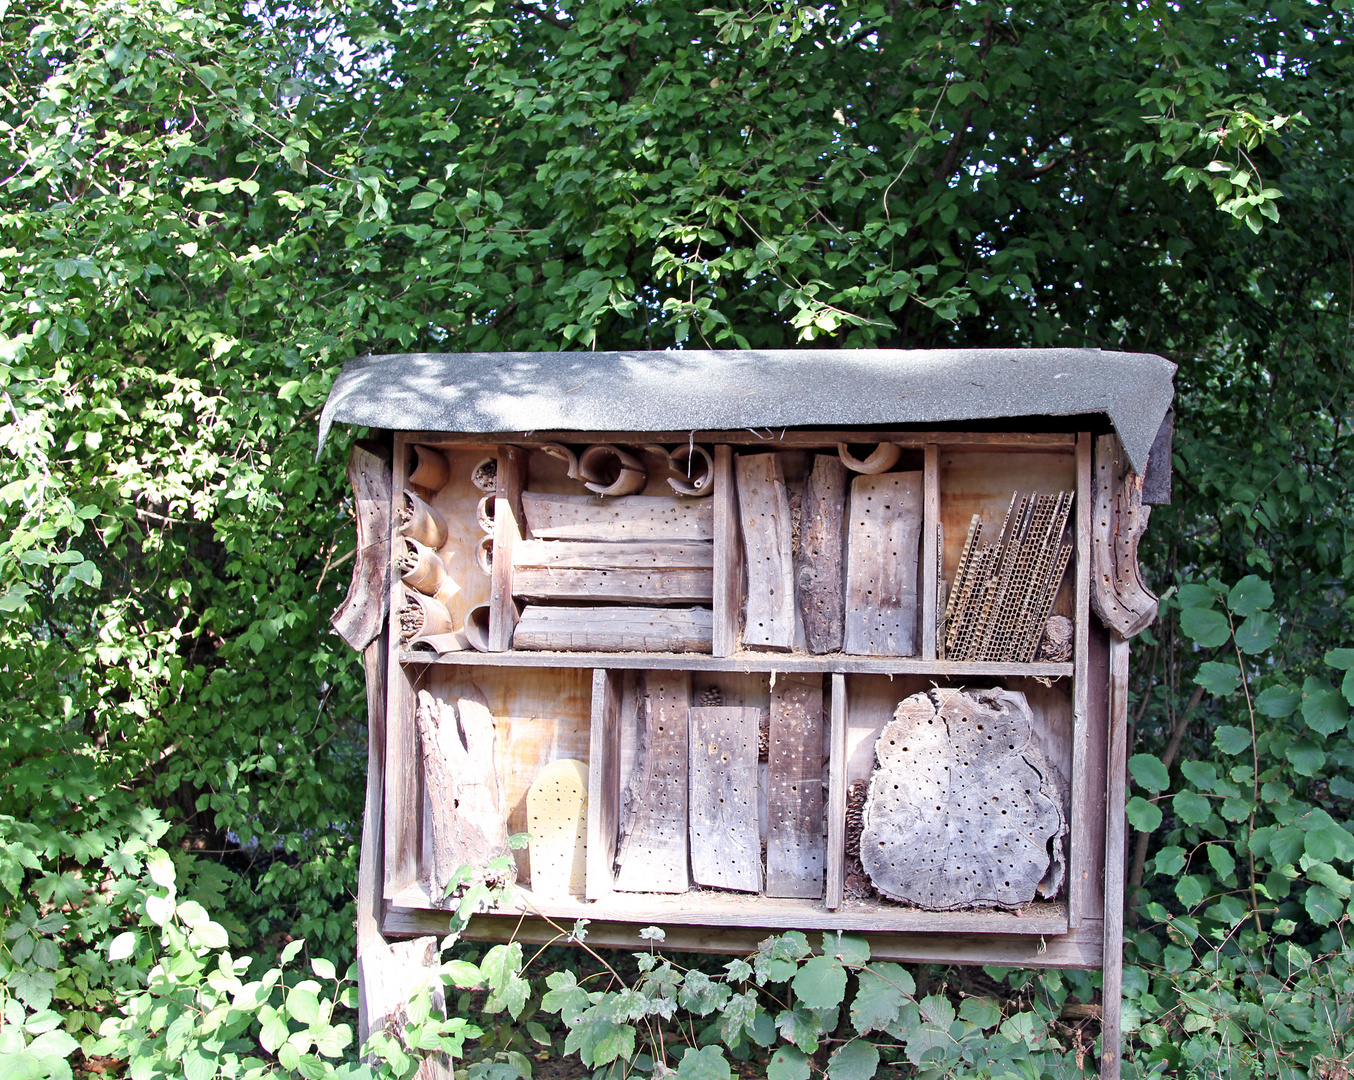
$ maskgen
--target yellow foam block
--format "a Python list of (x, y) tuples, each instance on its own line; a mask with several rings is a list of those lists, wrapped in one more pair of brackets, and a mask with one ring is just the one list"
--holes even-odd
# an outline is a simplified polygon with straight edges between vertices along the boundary
[(584, 894), (586, 841), (587, 765), (577, 759), (561, 759), (550, 763), (540, 770), (527, 793), (527, 804), (531, 889), (534, 894), (546, 897), (559, 897)]

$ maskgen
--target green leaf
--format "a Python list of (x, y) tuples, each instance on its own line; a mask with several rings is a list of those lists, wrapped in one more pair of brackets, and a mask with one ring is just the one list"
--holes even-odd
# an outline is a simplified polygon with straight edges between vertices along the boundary
[(1247, 618), (1237, 627), (1235, 635), (1236, 646), (1244, 652), (1251, 655), (1262, 653), (1272, 647), (1277, 640), (1281, 625), (1274, 616), (1266, 612), (1261, 612)]
[(731, 1080), (731, 1067), (717, 1046), (707, 1046), (699, 1049), (688, 1047), (678, 1065), (676, 1073), (683, 1080)]
[(1301, 775), (1310, 777), (1316, 775), (1325, 764), (1326, 756), (1322, 750), (1309, 740), (1303, 739), (1292, 745), (1286, 750), (1286, 757), (1296, 771)]
[(1169, 775), (1165, 766), (1157, 756), (1140, 752), (1129, 758), (1128, 765), (1132, 777), (1141, 787), (1153, 792), (1161, 791), (1169, 786)]
[(1227, 696), (1236, 690), (1240, 682), (1240, 671), (1236, 664), (1211, 661), (1203, 663), (1194, 681), (1208, 692), (1216, 696)]
[(868, 941), (862, 936), (854, 934), (844, 934), (839, 931), (835, 933), (824, 933), (823, 938), (823, 953), (834, 958), (849, 967), (859, 967), (868, 963), (870, 954)]
[(832, 1055), (828, 1062), (827, 1073), (829, 1080), (870, 1080), (878, 1068), (880, 1057), (877, 1047), (870, 1042), (860, 1039), (855, 1039), (838, 1048)]
[(905, 998), (915, 993), (915, 984), (911, 975), (899, 965), (892, 963), (877, 963), (859, 973), (857, 991), (850, 1008), (850, 1019), (857, 1032), (862, 1035), (874, 1030), (885, 1030), (896, 1021)]
[(1331, 889), (1321, 885), (1310, 885), (1304, 895), (1304, 907), (1311, 919), (1319, 926), (1328, 926), (1344, 914), (1344, 903)]
[(217, 1058), (204, 1052), (198, 1048), (193, 1048), (186, 1053), (182, 1059), (185, 1080), (211, 1080), (216, 1075), (219, 1063)]
[(1323, 862), (1354, 860), (1354, 839), (1345, 828), (1332, 821), (1311, 827), (1305, 834), (1304, 853), (1311, 859)]
[(767, 1080), (808, 1080), (810, 1073), (809, 1059), (804, 1053), (791, 1046), (782, 1046), (771, 1057), (767, 1070)]
[(350, 1045), (353, 1039), (353, 1033), (351, 1027), (346, 1024), (324, 1026), (315, 1035), (315, 1048), (317, 1053), (326, 1057), (336, 1058), (342, 1055), (343, 1051)]
[(1180, 612), (1180, 623), (1182, 632), (1189, 638), (1204, 648), (1213, 648), (1225, 644), (1231, 636), (1231, 630), (1225, 616), (1213, 609), (1197, 608), (1186, 608)]
[(1000, 1008), (992, 998), (974, 996), (965, 998), (961, 1003), (959, 1010), (960, 1018), (974, 1024), (981, 1029), (986, 1030), (996, 1026), (1001, 1022), (1002, 1016)]
[(1324, 678), (1309, 676), (1304, 682), (1302, 694), (1302, 715), (1309, 728), (1324, 735), (1330, 735), (1348, 724), (1348, 704), (1341, 693)]
[(1239, 754), (1249, 749), (1252, 741), (1250, 731), (1242, 727), (1231, 725), (1221, 725), (1214, 732), (1214, 743), (1222, 753), (1229, 755)]
[(1217, 593), (1206, 585), (1195, 582), (1181, 584), (1175, 596), (1182, 608), (1211, 608), (1217, 599)]
[(287, 943), (284, 947), (279, 958), (279, 966), (284, 966), (292, 960), (301, 950), (304, 946), (305, 942), (305, 938), (298, 938)]
[(1215, 766), (1210, 762), (1187, 760), (1181, 764), (1181, 772), (1197, 789), (1204, 791), (1212, 791), (1216, 787), (1218, 780)]
[(1324, 656), (1324, 662), (1329, 666), (1342, 670), (1354, 668), (1354, 648), (1346, 648), (1329, 649)]
[(333, 980), (337, 978), (337, 974), (334, 964), (326, 958), (322, 957), (316, 957), (311, 960), (312, 972), (319, 978), (327, 980)]
[(1172, 798), (1172, 808), (1177, 817), (1187, 824), (1194, 825), (1200, 825), (1211, 816), (1211, 807), (1209, 801), (1201, 795), (1192, 791), (1181, 791)]
[(1185, 853), (1182, 848), (1173, 846), (1161, 849), (1154, 858), (1154, 867), (1158, 874), (1169, 877), (1174, 877), (1181, 873), (1185, 866)]
[(1254, 702), (1256, 710), (1266, 716), (1277, 719), (1285, 718), (1295, 712), (1301, 702), (1301, 696), (1297, 690), (1284, 685), (1275, 685), (1267, 688), (1256, 696)]
[(1210, 864), (1221, 881), (1229, 877), (1235, 872), (1236, 860), (1229, 850), (1220, 843), (1209, 843), (1206, 849)]
[(791, 986), (800, 1003), (809, 1009), (828, 1009), (837, 1007), (844, 999), (846, 984), (846, 971), (838, 961), (828, 956), (815, 956), (806, 961), (800, 968), (792, 981)]
[(117, 935), (110, 944), (108, 952), (108, 958), (111, 963), (123, 960), (131, 956), (134, 950), (136, 941), (136, 933), (128, 931)]
[(1195, 907), (1203, 901), (1205, 896), (1204, 880), (1197, 875), (1185, 875), (1178, 880), (1175, 886), (1175, 893), (1181, 904), (1188, 909)]
[(319, 1018), (319, 1004), (317, 995), (311, 990), (298, 985), (287, 992), (286, 999), (286, 1009), (289, 1016), (296, 1021), (308, 1025), (313, 1023)]
[(1160, 826), (1162, 819), (1162, 812), (1157, 805), (1146, 800), (1139, 796), (1135, 796), (1129, 800), (1125, 808), (1129, 823), (1136, 831), (1150, 833)]
[(1243, 578), (1234, 585), (1229, 594), (1227, 603), (1230, 610), (1235, 614), (1244, 618), (1269, 608), (1274, 603), (1274, 594), (1269, 583), (1254, 574)]
[(409, 205), (409, 211), (415, 211), (420, 210), (433, 205), (438, 202), (439, 196), (434, 192), (428, 191), (424, 191), (416, 194), (412, 199)]

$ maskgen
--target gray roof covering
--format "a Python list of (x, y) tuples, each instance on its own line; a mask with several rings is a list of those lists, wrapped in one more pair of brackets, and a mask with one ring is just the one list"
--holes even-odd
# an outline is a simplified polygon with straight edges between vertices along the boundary
[(330, 392), (320, 419), (320, 446), (335, 421), (396, 430), (495, 433), (550, 431), (671, 431), (824, 426), (924, 424), (1009, 417), (1105, 414), (1120, 436), (1139, 474), (1173, 397), (1174, 364), (1156, 355), (1071, 348), (1046, 349), (519, 352), (363, 356), (348, 362)]

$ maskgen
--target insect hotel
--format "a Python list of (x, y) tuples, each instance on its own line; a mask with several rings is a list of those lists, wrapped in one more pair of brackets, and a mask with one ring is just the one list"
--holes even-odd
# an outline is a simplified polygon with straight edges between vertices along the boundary
[(1137, 547), (1152, 502), (1169, 499), (1172, 364), (1156, 356), (1081, 349), (1034, 350), (418, 354), (362, 357), (345, 366), (322, 413), (321, 440), (335, 422), (371, 429), (349, 460), (359, 532), (353, 584), (333, 623), (348, 643), (365, 650), (370, 722), (368, 798), (362, 852), (360, 943), (444, 932), (461, 867), (508, 866), (512, 900), (470, 923), (473, 937), (549, 941), (586, 917), (590, 944), (637, 946), (641, 927), (661, 925), (675, 950), (747, 951), (783, 929), (863, 933), (879, 960), (1103, 969), (1105, 1071), (1118, 1073), (1128, 640), (1154, 620), (1157, 602), (1138, 576)]

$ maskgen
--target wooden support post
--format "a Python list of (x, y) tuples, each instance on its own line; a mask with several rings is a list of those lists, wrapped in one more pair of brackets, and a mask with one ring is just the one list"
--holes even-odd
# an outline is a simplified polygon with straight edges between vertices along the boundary
[(1100, 1075), (1103, 1080), (1119, 1080), (1121, 1065), (1121, 1040), (1124, 881), (1126, 849), (1125, 800), (1126, 793), (1128, 686), (1130, 645), (1128, 641), (1112, 634), (1110, 646), (1109, 729), (1107, 772), (1103, 976)]
[(768, 758), (766, 896), (820, 899), (823, 893), (825, 848), (823, 825), (823, 795), (821, 751), (823, 744), (821, 675), (795, 675), (780, 678), (771, 691)]
[(828, 831), (826, 863), (826, 907), (831, 910), (839, 909), (844, 897), (846, 803), (847, 703), (844, 673), (836, 672), (831, 675), (830, 708), (828, 819)]
[(1067, 887), (1069, 928), (1076, 928), (1085, 914), (1082, 909), (1083, 881), (1088, 873), (1085, 840), (1087, 833), (1088, 764), (1087, 757), (1088, 730), (1089, 654), (1090, 611), (1089, 592), (1092, 483), (1092, 436), (1085, 431), (1077, 436), (1076, 455), (1075, 533), (1076, 541), (1074, 556), (1075, 575), (1073, 713), (1071, 796), (1071, 817), (1069, 828), (1068, 883)]
[(370, 1033), (371, 1003), (368, 999), (368, 980), (365, 975), (365, 967), (369, 954), (387, 944), (380, 927), (383, 907), (381, 880), (383, 857), (383, 824), (382, 811), (385, 749), (386, 659), (389, 649), (388, 631), (382, 631), (364, 650), (368, 720), (367, 777), (359, 858), (356, 934), (358, 981), (358, 1045), (364, 1044)]
[(921, 578), (922, 588), (921, 619), (921, 660), (933, 660), (937, 658), (937, 633), (939, 574), (940, 487), (939, 482), (939, 446), (929, 443), (924, 449), (923, 486), (923, 521)]
[(586, 855), (586, 897), (590, 900), (604, 899), (613, 892), (613, 873), (619, 818), (620, 764), (620, 680), (623, 673), (599, 668), (593, 671), (588, 790), (588, 841)]
[(713, 654), (718, 657), (729, 656), (737, 650), (739, 636), (743, 570), (732, 447), (718, 444), (715, 449), (713, 505), (714, 581), (714, 621)]
[(517, 611), (512, 594), (513, 561), (515, 544), (522, 538), (522, 495), (527, 479), (527, 455), (524, 449), (513, 446), (499, 446), (498, 453), (494, 517), (494, 539), (491, 572), (489, 647), (491, 652), (503, 652), (512, 648), (512, 638), (517, 620)]

